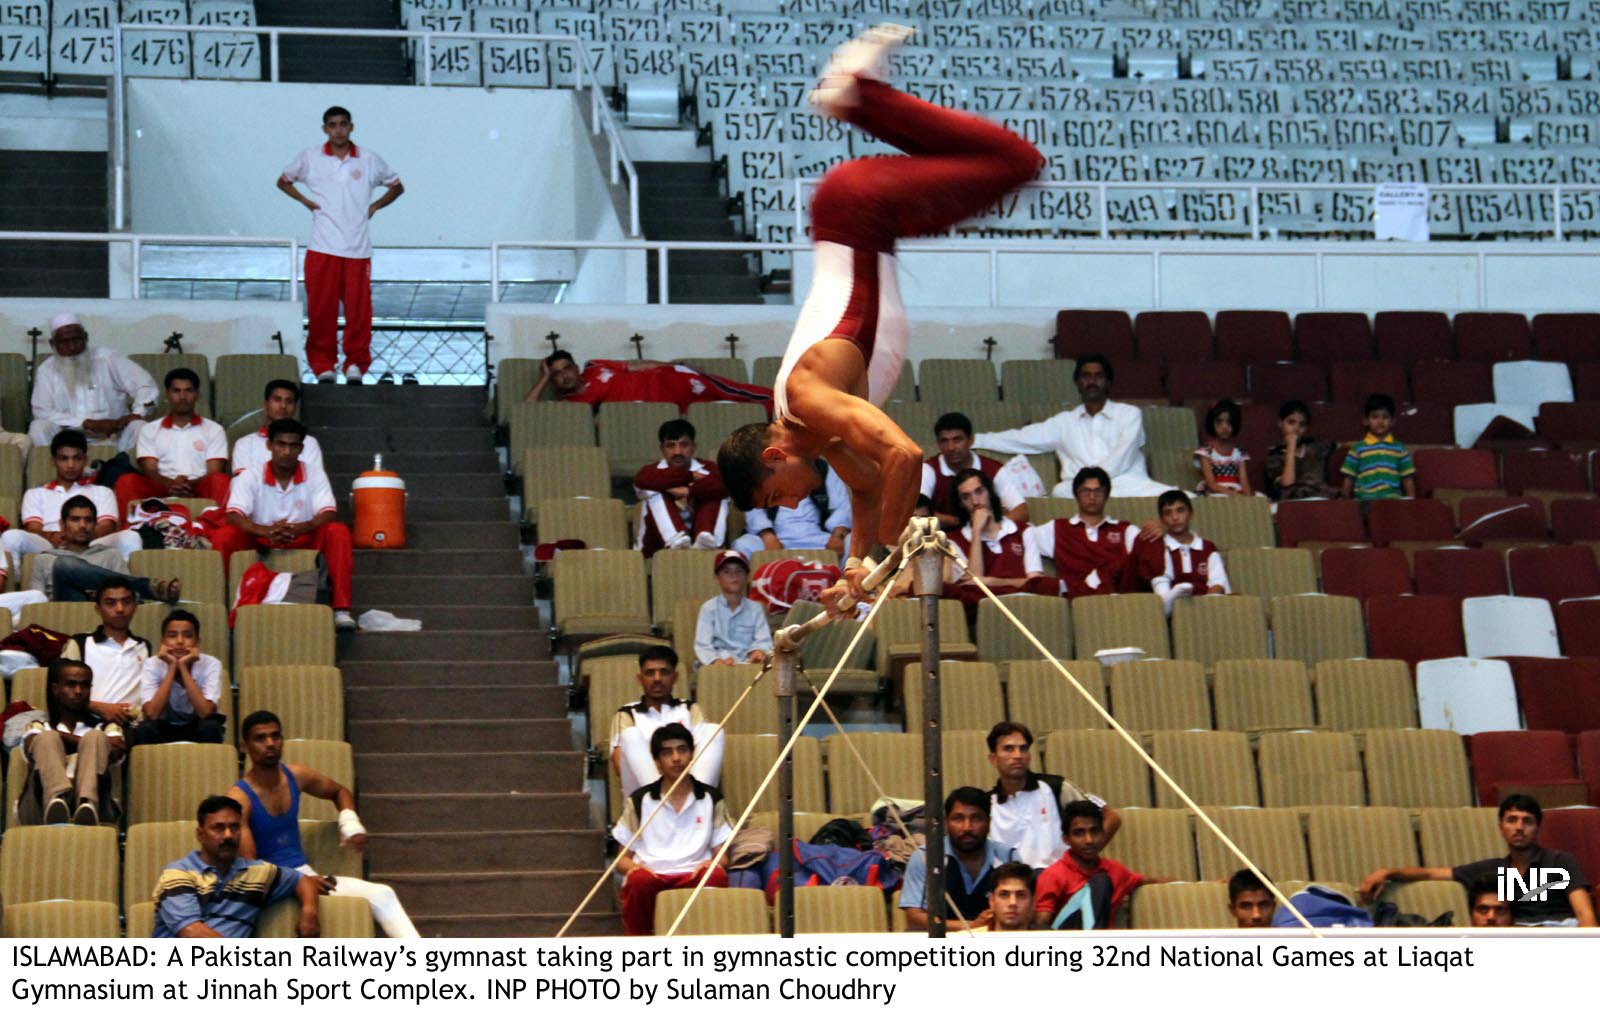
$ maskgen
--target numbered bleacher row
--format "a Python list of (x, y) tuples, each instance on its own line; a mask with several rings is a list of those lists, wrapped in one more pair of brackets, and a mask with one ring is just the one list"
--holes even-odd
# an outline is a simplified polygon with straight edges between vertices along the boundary
[(253, 0), (88, 0), (11, 0), (0, 6), (0, 80), (33, 81), (67, 78), (101, 78), (113, 75), (116, 65), (114, 27), (121, 22), (152, 26), (149, 30), (124, 30), (124, 71), (141, 76), (256, 80), (262, 77), (261, 44), (256, 34), (232, 32), (189, 33), (162, 29), (158, 26), (189, 24), (236, 28), (257, 24)]

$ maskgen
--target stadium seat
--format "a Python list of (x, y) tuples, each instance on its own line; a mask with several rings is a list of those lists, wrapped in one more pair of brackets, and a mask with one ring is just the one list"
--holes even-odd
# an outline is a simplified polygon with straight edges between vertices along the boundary
[(657, 552), (649, 561), (652, 606), (657, 626), (670, 632), (671, 615), (681, 600), (697, 599), (701, 602), (720, 593), (713, 568), (719, 552), (692, 548), (688, 549), (664, 549)]
[(1124, 310), (1103, 310), (1071, 309), (1058, 311), (1056, 318), (1055, 352), (1058, 357), (1072, 359), (1082, 354), (1097, 353), (1105, 356), (1115, 363), (1135, 360), (1135, 351), (1132, 321)]
[(965, 410), (974, 403), (996, 401), (998, 393), (994, 364), (984, 359), (951, 359), (929, 358), (921, 361), (917, 369), (920, 400), (925, 404), (948, 410)]
[(1466, 653), (1462, 625), (1460, 602), (1454, 597), (1410, 595), (1378, 595), (1365, 601), (1368, 642), (1372, 659), (1400, 659), (1413, 666), (1421, 660), (1458, 657)]
[(224, 793), (238, 777), (238, 752), (227, 745), (178, 743), (134, 746), (128, 758), (128, 790), (126, 818), (128, 824), (192, 819), (199, 802), (208, 795)]
[[(227, 573), (226, 596), (210, 600), (218, 605), (231, 607), (238, 593), (239, 585), (252, 564), (263, 561), (274, 573), (298, 573), (316, 570), (319, 556), (318, 551), (307, 549), (263, 549), (234, 551), (226, 567)], [(184, 578), (183, 599), (201, 601), (206, 599), (191, 598), (187, 586), (187, 578)], [(155, 554), (148, 550), (143, 554)]]
[(1364, 403), (1367, 397), (1374, 394), (1386, 394), (1399, 403), (1405, 403), (1409, 397), (1408, 379), (1403, 365), (1395, 362), (1360, 360), (1337, 362), (1331, 366), (1329, 375), (1331, 396), (1334, 402)]
[[(1162, 364), (1153, 362), (1133, 361), (1117, 363), (1115, 388), (1119, 397), (1124, 400), (1157, 400), (1165, 402), (1168, 396)], [(1060, 410), (1062, 399), (1058, 397), (1042, 408), (1052, 415)], [(1076, 392), (1066, 392), (1070, 395)]]
[(1364, 658), (1367, 654), (1367, 640), (1362, 621), (1360, 603), (1353, 598), (1314, 594), (1280, 596), (1272, 600), (1272, 624), (1274, 657), (1299, 659), (1309, 667), (1327, 659)]
[(1089, 595), (1072, 602), (1076, 653), (1081, 657), (1091, 657), (1101, 650), (1123, 647), (1139, 647), (1151, 658), (1171, 658), (1171, 651), (1166, 619), (1159, 598), (1152, 594)]
[(607, 497), (547, 497), (539, 500), (535, 510), (539, 541), (544, 542), (567, 540), (581, 541), (590, 550), (624, 550), (629, 548), (629, 526), (624, 505), (620, 500)]
[(1568, 656), (1600, 656), (1600, 600), (1590, 599), (1569, 599), (1559, 603), (1556, 608), (1556, 616), (1560, 629), (1561, 650)]
[(1384, 899), (1392, 901), (1400, 914), (1417, 915), (1430, 922), (1441, 921), (1449, 925), (1468, 924), (1470, 920), (1466, 888), (1454, 880), (1422, 880), (1409, 882), (1388, 884)]
[[(993, 663), (943, 661), (941, 665), (941, 706), (939, 719), (944, 730), (986, 730), (1006, 717), (997, 667)], [(904, 721), (908, 732), (919, 732), (923, 726), (925, 689), (920, 664), (906, 664), (902, 674)]]
[(334, 643), (335, 639), (332, 610), (325, 605), (246, 605), (238, 609), (234, 633), (235, 670), (241, 673), (248, 667), (270, 665), (332, 665), (335, 661)]
[(1135, 316), (1134, 327), (1139, 358), (1144, 361), (1188, 364), (1214, 359), (1214, 343), (1209, 317), (1202, 311), (1144, 311)]
[(496, 363), (494, 378), (494, 402), (496, 422), (501, 425), (509, 424), (512, 411), (523, 402), (523, 397), (537, 382), (542, 373), (543, 358), (505, 358)]
[(134, 552), (129, 560), (129, 568), (135, 575), (159, 579), (179, 579), (182, 583), (182, 595), (185, 600), (218, 604), (230, 604), (230, 595), (226, 587), (223, 575), (224, 568), (220, 554), (212, 550), (199, 549), (187, 550), (150, 549)]
[[(1071, 685), (1065, 682), (1053, 665), (1044, 660), (1017, 660), (1002, 665), (1008, 700), (1008, 718), (1029, 726), (1037, 740), (1052, 731), (1105, 728), (1105, 722)], [(1100, 663), (1092, 660), (1063, 661), (1065, 667), (1103, 707), (1109, 707)]]
[(1520, 313), (1463, 312), (1456, 315), (1453, 324), (1455, 330), (1457, 354), (1461, 360), (1492, 363), (1497, 361), (1527, 359), (1533, 351), (1532, 337), (1527, 317)]
[(143, 901), (130, 905), (127, 910), (125, 928), (127, 938), (140, 937), (148, 937), (152, 935), (154, 926), (154, 904), (149, 901)]
[(815, 887), (797, 887), (794, 892), (795, 931), (797, 935), (872, 933), (888, 932), (885, 891), (876, 886), (819, 886)]
[[(335, 894), (322, 895), (318, 899), (318, 916), (321, 927), (320, 936), (325, 939), (373, 939), (377, 933), (369, 903), (363, 898)], [(285, 940), (295, 938), (299, 910), (296, 902), (287, 900), (274, 903), (261, 912), (254, 934), (257, 938)]]
[(1514, 548), (1506, 555), (1512, 593), (1522, 597), (1542, 598), (1554, 604), (1565, 599), (1600, 595), (1600, 571), (1593, 549), (1582, 545), (1564, 545), (1560, 546)]
[(4, 939), (59, 939), (65, 937), (84, 939), (117, 939), (122, 937), (117, 906), (113, 902), (101, 900), (50, 900), (26, 903), (7, 904), (4, 911)]
[[(883, 604), (873, 624), (877, 642), (877, 666), (880, 677), (893, 681), (897, 679), (902, 665), (921, 658), (923, 631), (921, 605), (917, 599), (891, 599)], [(968, 637), (965, 614), (962, 605), (954, 599), (941, 599), (939, 603), (939, 633), (941, 659), (970, 660), (976, 658), (976, 647)]]
[(1574, 388), (1575, 400), (1585, 402), (1600, 400), (1600, 362), (1580, 363), (1573, 367)]
[(1296, 315), (1294, 319), (1295, 344), (1299, 359), (1327, 365), (1342, 361), (1370, 359), (1373, 355), (1371, 329), (1365, 313), (1308, 312)]
[(5, 902), (5, 915), (9, 920), (12, 905), (51, 900), (72, 900), (117, 902), (118, 853), (116, 828), (110, 823), (98, 828), (60, 828), (48, 826), (15, 826), (6, 830), (0, 849), (0, 892)]
[(1293, 660), (1261, 658), (1217, 661), (1214, 672), (1213, 700), (1217, 728), (1223, 730), (1252, 731), (1290, 727), (1310, 727), (1316, 724), (1309, 679), (1305, 665)]
[(1193, 530), (1227, 553), (1226, 559), (1231, 581), (1233, 576), (1234, 559), (1240, 549), (1271, 548), (1275, 543), (1271, 504), (1263, 495), (1254, 498), (1232, 497), (1224, 499), (1197, 500), (1194, 504)]
[[(69, 634), (91, 632), (100, 626), (100, 621), (91, 602), (63, 602), (53, 601), (27, 605), (20, 610), (17, 619), (18, 630), (35, 623), (46, 628)], [(29, 564), (25, 561), (24, 568)]]
[(1152, 806), (1151, 775), (1147, 764), (1122, 737), (1110, 730), (1071, 730), (1051, 732), (1044, 740), (1043, 771), (1062, 776), (1119, 808)]
[(1234, 921), (1228, 909), (1227, 885), (1217, 882), (1173, 882), (1161, 884), (1147, 884), (1137, 889), (1130, 901), (1131, 926), (1137, 929), (1175, 930), (1186, 929), (1224, 930), (1234, 927)]
[[(507, 455), (513, 462), (512, 471), (525, 474), (529, 472), (523, 464), (526, 453), (531, 450), (559, 447), (587, 448), (596, 447), (594, 416), (591, 407), (580, 403), (552, 402), (533, 402), (516, 405), (511, 412), (508, 427)], [(654, 438), (656, 428), (652, 428), (649, 437)]]
[(1429, 361), (1416, 363), (1411, 369), (1411, 390), (1414, 401), (1420, 405), (1454, 406), (1460, 404), (1488, 403), (1493, 401), (1493, 382), (1491, 365), (1487, 363), (1446, 361)]
[(1408, 809), (1394, 807), (1312, 807), (1307, 814), (1307, 840), (1313, 871), (1317, 877), (1359, 881), (1378, 867), (1413, 865), (1418, 863), (1417, 847)]
[(592, 444), (584, 445), (544, 445), (530, 448), (521, 457), (523, 517), (526, 522), (536, 523), (538, 506), (542, 500), (560, 498), (609, 498), (611, 494), (610, 474), (604, 450)]
[(1125, 728), (1134, 731), (1159, 730), (1210, 729), (1213, 725), (1203, 666), (1197, 662), (1179, 659), (1151, 659), (1119, 663), (1111, 667), (1109, 688), (1112, 713)]
[(1314, 558), (1310, 550), (1294, 548), (1247, 548), (1228, 550), (1225, 560), (1233, 593), (1255, 595), (1269, 600), (1286, 595), (1302, 594), (1317, 591), (1317, 576)]
[(155, 885), (163, 867), (195, 849), (195, 823), (192, 815), (186, 820), (138, 823), (128, 829), (122, 867), (123, 908), (131, 908), (134, 904), (152, 900)]
[(1169, 878), (1182, 881), (1194, 881), (1198, 879), (1189, 812), (1171, 808), (1136, 808), (1123, 811), (1121, 826), (1104, 850), (1107, 856), (1150, 878)]
[[(1255, 765), (1251, 755), (1249, 739), (1245, 733), (1205, 730), (1158, 730), (1153, 735), (1151, 755), (1197, 804), (1229, 806), (1260, 804)], [(1173, 790), (1157, 778), (1154, 784), (1158, 807), (1181, 808), (1185, 805)]]
[(1537, 360), (1495, 362), (1493, 369), (1495, 392), (1495, 404), (1536, 407), (1545, 402), (1567, 402), (1575, 399), (1570, 371), (1564, 364)]
[(1173, 402), (1180, 403), (1196, 399), (1214, 401), (1220, 398), (1242, 399), (1249, 394), (1246, 382), (1244, 365), (1228, 361), (1204, 361), (1182, 364), (1181, 373), (1169, 374), (1167, 380), (1167, 395)]
[[(1299, 811), (1283, 808), (1232, 807), (1206, 809), (1208, 815), (1227, 836), (1269, 877), (1278, 880), (1304, 878), (1310, 874), (1304, 836)], [(1198, 819), (1194, 825), (1200, 877), (1206, 879), (1224, 879), (1245, 865)]]
[(1565, 850), (1576, 858), (1590, 881), (1600, 877), (1600, 808), (1583, 807), (1545, 809), (1539, 837), (1540, 845), (1549, 849)]
[[(887, 794), (879, 793), (850, 750), (845, 737), (836, 733), (823, 739), (822, 748), (827, 764), (829, 786), (828, 809), (836, 814), (853, 815), (865, 814), (881, 797), (918, 798), (925, 792), (923, 747), (921, 733), (899, 734), (875, 732), (850, 732), (848, 740), (858, 750), (874, 778), (887, 790)], [(778, 752), (775, 746), (768, 766)]]
[(1530, 730), (1560, 730), (1573, 734), (1600, 729), (1600, 659), (1592, 656), (1562, 658), (1514, 658), (1509, 660), (1526, 726)]
[(1543, 402), (1538, 408), (1536, 424), (1540, 437), (1551, 443), (1567, 445), (1600, 441), (1600, 402)]
[(1516, 730), (1520, 724), (1515, 690), (1510, 669), (1503, 661), (1459, 658), (1418, 661), (1415, 668), (1420, 725), (1425, 729), (1451, 730), (1463, 736), (1483, 731)]
[(1587, 492), (1590, 487), (1586, 453), (1557, 450), (1510, 450), (1504, 453), (1502, 472), (1504, 486), (1511, 494), (1522, 494), (1532, 490)]
[(1549, 510), (1553, 537), (1560, 544), (1590, 543), (1600, 539), (1600, 501), (1592, 498), (1576, 499), (1555, 499), (1550, 504)]
[[(780, 746), (775, 736), (728, 734), (725, 746), (721, 787), (732, 809), (742, 810), (749, 805), (757, 787), (778, 756)], [(824, 795), (822, 747), (814, 737), (800, 737), (793, 749), (796, 811), (820, 812), (829, 807)], [(775, 785), (770, 785), (755, 804), (756, 811), (777, 811), (778, 793)], [(855, 765), (848, 752), (838, 749), (839, 756), (851, 762), (842, 768), (844, 778), (855, 779)], [(914, 763), (920, 774), (921, 761), (920, 738), (909, 738), (917, 741)], [(853, 740), (865, 736), (901, 738), (898, 734), (856, 734)], [(865, 805), (846, 814), (856, 814), (867, 811), (875, 799), (874, 795)], [(835, 786), (841, 785), (841, 777), (832, 777)], [(882, 771), (874, 764), (874, 772)]]
[(1285, 547), (1294, 547), (1305, 541), (1319, 541), (1358, 542), (1367, 540), (1366, 526), (1363, 520), (1360, 505), (1352, 500), (1294, 500), (1277, 503), (1278, 543)]
[(1265, 599), (1249, 595), (1203, 595), (1179, 601), (1174, 605), (1172, 621), (1173, 650), (1175, 658), (1195, 660), (1209, 671), (1219, 659), (1267, 658), (1269, 652)]
[(1412, 453), (1417, 473), (1417, 488), (1419, 496), (1430, 497), (1436, 488), (1493, 490), (1500, 486), (1495, 456), (1491, 451), (1475, 449), (1424, 449)]
[(995, 770), (989, 760), (986, 740), (989, 726), (982, 729), (953, 729), (942, 732), (942, 777), (947, 785), (946, 791), (962, 786), (970, 786), (986, 791), (994, 785), (996, 778)]
[(1069, 602), (1062, 598), (1044, 595), (1014, 594), (993, 599), (985, 598), (979, 602), (976, 623), (976, 643), (978, 657), (987, 662), (1003, 663), (1015, 660), (1032, 660), (1044, 657), (996, 607), (996, 602), (1002, 602), (1054, 656), (1065, 661), (1073, 656), (1072, 623)]
[(570, 550), (558, 553), (552, 565), (554, 624), (560, 636), (576, 639), (619, 634), (648, 634), (651, 626), (644, 562), (641, 553), (631, 550), (607, 551)]
[(1474, 734), (1469, 741), (1477, 803), (1495, 807), (1502, 798), (1512, 793), (1550, 793), (1550, 788), (1575, 790), (1577, 800), (1582, 801), (1585, 795), (1583, 782), (1574, 770), (1573, 753), (1566, 734), (1558, 730), (1527, 730), (1513, 729), (1509, 731), (1485, 731)]
[(1418, 723), (1414, 689), (1407, 665), (1399, 659), (1335, 659), (1318, 663), (1315, 669), (1315, 685), (1319, 725), (1328, 729), (1358, 731), (1375, 728), (1414, 728)]
[(1532, 325), (1534, 346), (1540, 358), (1565, 363), (1600, 361), (1600, 315), (1589, 313), (1545, 313), (1533, 316)]
[(1258, 755), (1260, 768), (1263, 806), (1283, 808), (1319, 805), (1359, 805), (1364, 803), (1364, 780), (1360, 758), (1354, 736), (1343, 732), (1297, 731), (1267, 733), (1261, 736)]
[(1509, 587), (1506, 575), (1504, 558), (1501, 553), (1489, 550), (1451, 547), (1416, 551), (1413, 558), (1416, 594), (1461, 598), (1508, 593)]
[(1550, 603), (1543, 598), (1500, 596), (1485, 596), (1463, 599), (1461, 612), (1467, 656), (1478, 658), (1493, 658), (1513, 656), (1558, 657), (1560, 652)]
[[(938, 418), (945, 410), (930, 403), (908, 401), (890, 401), (884, 409), (908, 437), (919, 444), (925, 457), (931, 457), (937, 453), (934, 426)], [(908, 381), (910, 374), (901, 376), (901, 382)]]
[(297, 357), (293, 355), (263, 354), (228, 354), (217, 357), (213, 381), (213, 398), (216, 420), (224, 426), (262, 407), (262, 392), (267, 382), (276, 379), (298, 380), (300, 376)]
[(1589, 792), (1585, 803), (1592, 805), (1600, 804), (1600, 730), (1586, 730), (1577, 736), (1577, 757), (1580, 773), (1586, 783)]
[(1192, 451), (1197, 444), (1199, 426), (1193, 412), (1186, 408), (1151, 405), (1143, 408), (1142, 415), (1146, 444), (1151, 450), (1188, 448)]
[(1328, 374), (1327, 368), (1319, 364), (1304, 362), (1251, 363), (1248, 373), (1250, 398), (1275, 415), (1276, 408), (1284, 402), (1295, 399), (1309, 403), (1323, 401), (1329, 397)]
[(595, 424), (600, 446), (605, 450), (612, 477), (631, 480), (639, 468), (660, 458), (657, 431), (661, 424), (680, 417), (677, 405), (665, 402), (615, 402), (599, 404), (595, 416)]
[[(286, 763), (305, 765), (355, 790), (357, 786), (353, 750), (350, 744), (341, 740), (294, 739), (284, 742), (282, 760)], [(338, 818), (338, 810), (331, 801), (304, 795), (301, 806), (301, 820), (331, 821)]]
[(955, 408), (966, 414), (979, 432), (1005, 430), (1026, 426), (1031, 421), (1030, 408), (1019, 402), (990, 399), (983, 401), (974, 401)]
[(1073, 378), (1074, 362), (1066, 359), (1050, 359), (1046, 360), (1020, 359), (1004, 361), (1001, 365), (1001, 387), (1005, 401), (1026, 406), (1053, 404), (1059, 406), (1076, 393)]
[[(808, 669), (812, 685), (820, 687), (836, 667), (840, 667), (830, 694), (862, 694), (876, 696), (880, 690), (880, 678), (874, 666), (876, 661), (876, 641), (872, 633), (862, 635), (852, 622), (838, 621), (827, 625), (809, 635), (802, 644), (801, 664)], [(812, 617), (822, 609), (811, 602), (797, 602), (784, 619), (784, 625), (792, 625)], [(849, 660), (843, 660), (848, 650)]]
[(1294, 360), (1295, 356), (1289, 315), (1281, 311), (1255, 310), (1221, 310), (1215, 316), (1215, 332), (1218, 358), (1248, 363)]
[(238, 703), (239, 722), (257, 710), (269, 710), (280, 716), (284, 739), (320, 739), (341, 741), (345, 739), (344, 694), (340, 670), (330, 665), (273, 665), (243, 668), (239, 674)]
[(1373, 502), (1368, 510), (1368, 529), (1374, 543), (1385, 544), (1396, 541), (1451, 540), (1455, 535), (1453, 519), (1449, 506), (1430, 498), (1398, 501)]
[[(1327, 548), (1321, 554), (1322, 590), (1332, 595), (1344, 595), (1363, 600), (1374, 595), (1394, 595), (1412, 591), (1411, 570), (1405, 554), (1398, 549), (1378, 548)], [(1398, 505), (1402, 503), (1390, 502), (1382, 505)]]
[[(689, 913), (678, 926), (676, 935), (763, 935), (771, 932), (770, 912), (762, 891), (743, 888), (707, 888), (701, 891)], [(689, 889), (666, 890), (659, 894), (655, 908), (655, 934), (665, 936), (678, 917), (693, 891)]]
[(1453, 360), (1456, 354), (1449, 318), (1444, 313), (1435, 311), (1379, 311), (1373, 317), (1373, 328), (1378, 358), (1407, 365), (1424, 360)]
[(1453, 866), (1496, 857), (1503, 857), (1507, 848), (1499, 832), (1497, 810), (1492, 807), (1423, 808), (1418, 814), (1418, 830), (1423, 866)]
[[(695, 689), (696, 701), (709, 722), (720, 722), (744, 693), (753, 679), (759, 674), (761, 667), (747, 664), (734, 666), (718, 665), (701, 666), (696, 675)], [(751, 690), (724, 726), (727, 733), (759, 734), (777, 733), (779, 725), (779, 704), (770, 687), (758, 686)]]
[(1515, 498), (1486, 495), (1468, 495), (1460, 498), (1458, 505), (1459, 536), (1463, 542), (1483, 544), (1496, 541), (1529, 539), (1542, 540), (1547, 534), (1547, 516), (1543, 502), (1539, 498), (1527, 496)]
[(1452, 731), (1432, 729), (1413, 730), (1371, 730), (1366, 735), (1365, 757), (1369, 800), (1371, 804), (1409, 808), (1471, 805), (1471, 789), (1465, 754), (1460, 736)]

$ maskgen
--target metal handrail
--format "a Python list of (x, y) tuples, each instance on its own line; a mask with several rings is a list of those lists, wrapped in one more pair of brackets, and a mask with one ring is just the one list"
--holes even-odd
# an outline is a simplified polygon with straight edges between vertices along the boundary
[(359, 29), (288, 26), (158, 25), (139, 23), (118, 23), (113, 29), (114, 86), (112, 90), (113, 116), (113, 225), (120, 229), (126, 226), (125, 190), (127, 174), (126, 114), (126, 74), (124, 70), (124, 32), (182, 32), (192, 37), (196, 33), (268, 36), (271, 82), (279, 81), (279, 39), (284, 36), (420, 39), (422, 43), (422, 86), (432, 86), (431, 47), (434, 39), (558, 43), (569, 47), (574, 55), (573, 90), (581, 90), (587, 81), (590, 85), (590, 134), (605, 136), (608, 149), (608, 172), (612, 186), (621, 184), (621, 174), (626, 173), (629, 195), (629, 235), (640, 236), (638, 172), (623, 143), (619, 127), (609, 108), (601, 101), (602, 88), (583, 39), (573, 35), (537, 33), (522, 34), (420, 29)]
[(289, 301), (298, 302), (298, 240), (294, 238), (126, 233), (114, 232), (68, 232), (0, 231), (0, 241), (87, 242), (123, 243), (130, 244), (130, 295), (135, 298), (140, 297), (142, 249), (147, 245), (286, 246), (288, 254)]

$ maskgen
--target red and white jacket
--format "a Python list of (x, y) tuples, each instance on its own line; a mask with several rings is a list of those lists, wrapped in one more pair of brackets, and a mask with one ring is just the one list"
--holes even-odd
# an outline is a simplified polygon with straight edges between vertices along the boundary
[(1068, 597), (1115, 593), (1126, 590), (1131, 582), (1132, 562), (1130, 556), (1140, 528), (1108, 517), (1094, 527), (1087, 524), (1077, 515), (1028, 528), (1024, 533), (1026, 571), (1030, 573), (1044, 573), (1042, 559), (1054, 559), (1060, 584), (1060, 593)]

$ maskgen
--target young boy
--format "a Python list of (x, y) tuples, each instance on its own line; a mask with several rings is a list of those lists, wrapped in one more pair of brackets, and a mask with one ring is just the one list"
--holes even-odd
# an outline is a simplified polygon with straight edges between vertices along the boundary
[(1133, 557), (1139, 582), (1161, 597), (1169, 618), (1176, 599), (1195, 594), (1229, 594), (1229, 584), (1222, 558), (1215, 545), (1195, 534), (1190, 528), (1192, 509), (1191, 501), (1183, 491), (1174, 489), (1163, 493), (1158, 500), (1158, 510), (1165, 533), (1159, 538), (1147, 540), (1141, 536), (1135, 543)]
[(731, 549), (720, 552), (715, 565), (715, 574), (721, 593), (707, 600), (701, 607), (698, 618), (694, 646), (696, 665), (733, 665), (743, 662), (760, 665), (772, 651), (773, 642), (765, 611), (761, 606), (747, 597), (749, 582), (749, 564), (742, 553)]
[(1114, 915), (1136, 888), (1144, 884), (1172, 881), (1165, 879), (1149, 879), (1099, 854), (1108, 841), (1104, 828), (1104, 813), (1098, 805), (1086, 800), (1069, 802), (1062, 810), (1063, 836), (1068, 848), (1060, 859), (1041, 873), (1037, 880), (1035, 926), (1053, 929), (1111, 929)]
[[(96, 484), (93, 475), (86, 472), (88, 443), (84, 434), (75, 428), (57, 432), (49, 445), (56, 478), (24, 493), (21, 505), (22, 528), (5, 531), (0, 537), (0, 547), (18, 567), (24, 555), (49, 550), (62, 542), (61, 509), (67, 499), (81, 495), (93, 502), (96, 517), (91, 546), (115, 547), (125, 560), (143, 547), (138, 532), (118, 530), (119, 515), (116, 498), (111, 489)], [(6, 578), (7, 560), (0, 556), (0, 582)]]
[(222, 675), (220, 660), (200, 651), (200, 628), (198, 620), (192, 613), (180, 609), (169, 613), (163, 622), (161, 645), (155, 657), (146, 660), (141, 681), (142, 721), (133, 729), (134, 744), (180, 742), (223, 743), (225, 717), (219, 714), (217, 703), (221, 693)]
[(1257, 875), (1248, 869), (1240, 869), (1231, 876), (1228, 883), (1229, 911), (1239, 928), (1270, 928), (1277, 907), (1276, 899)]
[(1415, 471), (1412, 458), (1407, 448), (1393, 437), (1392, 428), (1396, 409), (1394, 400), (1389, 395), (1373, 394), (1365, 402), (1364, 424), (1367, 432), (1362, 440), (1352, 446), (1342, 466), (1342, 497), (1367, 501), (1402, 497), (1416, 498)]

